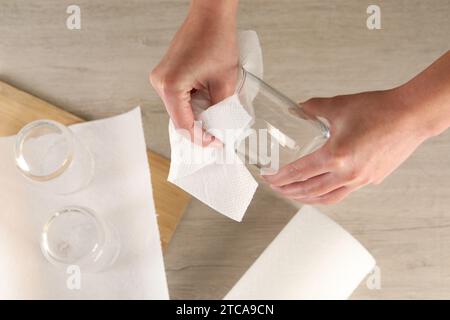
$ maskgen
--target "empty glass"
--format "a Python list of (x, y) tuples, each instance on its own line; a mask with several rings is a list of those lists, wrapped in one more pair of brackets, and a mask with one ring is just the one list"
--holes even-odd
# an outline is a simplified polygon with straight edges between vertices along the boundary
[(94, 163), (93, 158), (89, 151), (77, 138), (69, 128), (57, 122), (49, 120), (39, 120), (30, 123), (23, 128), (17, 135), (14, 152), (16, 164), (22, 174), (35, 184), (50, 191), (60, 194), (68, 194), (79, 190), (87, 186), (93, 177), (94, 169)]
[(86, 208), (75, 206), (71, 206), (62, 209), (53, 214), (44, 227), (41, 236), (41, 248), (44, 255), (48, 261), (57, 266), (66, 267), (73, 265), (79, 266), (82, 272), (99, 272), (112, 265), (116, 260), (120, 252), (120, 242), (119, 237), (114, 227), (108, 222), (100, 217), (91, 210)]
[(315, 150), (322, 145), (329, 137), (329, 129), (325, 119), (321, 119), (307, 115), (299, 105), (251, 73), (242, 68), (239, 71), (238, 85), (236, 90), (241, 104), (253, 118), (247, 134), (235, 147), (239, 155), (244, 158), (246, 163), (256, 165), (260, 170), (262, 174), (268, 174), (276, 172), (279, 168)]

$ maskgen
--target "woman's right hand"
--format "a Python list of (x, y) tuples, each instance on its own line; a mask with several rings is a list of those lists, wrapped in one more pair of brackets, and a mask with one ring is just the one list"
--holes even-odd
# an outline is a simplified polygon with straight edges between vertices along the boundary
[[(208, 92), (212, 105), (233, 94), (236, 84), (239, 59), (238, 55), (236, 22), (237, 0), (217, 0), (213, 1), (193, 0), (187, 17), (173, 39), (168, 50), (163, 58), (150, 74), (150, 82), (163, 101), (168, 112), (176, 128), (189, 131), (192, 142), (199, 132), (194, 125), (194, 116), (191, 104), (191, 94), (198, 89)], [(200, 143), (204, 146), (214, 144), (220, 145), (221, 141), (216, 141), (214, 137), (201, 130), (202, 138)]]

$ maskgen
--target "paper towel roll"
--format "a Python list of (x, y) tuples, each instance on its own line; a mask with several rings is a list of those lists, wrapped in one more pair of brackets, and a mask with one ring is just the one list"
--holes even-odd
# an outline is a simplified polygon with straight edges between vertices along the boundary
[(375, 260), (364, 247), (339, 225), (313, 207), (304, 206), (292, 219), (242, 277), (226, 296), (224, 300), (260, 299), (347, 299), (363, 279), (375, 267)]

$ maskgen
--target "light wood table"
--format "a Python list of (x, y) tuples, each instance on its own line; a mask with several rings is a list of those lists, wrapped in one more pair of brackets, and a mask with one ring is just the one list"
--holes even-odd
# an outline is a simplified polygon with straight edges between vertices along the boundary
[[(78, 0), (74, 2), (81, 7), (82, 30), (70, 31), (65, 27), (66, 7), (73, 2), (57, 0), (23, 1), (5, 0), (0, 4), (0, 78), (88, 120), (119, 114), (137, 105), (142, 107), (147, 147), (167, 157), (170, 155), (167, 129), (168, 117), (163, 105), (148, 83), (148, 73), (162, 57), (173, 35), (184, 19), (188, 6), (188, 0), (116, 0), (100, 1)], [(375, 3), (381, 6), (382, 30), (369, 31), (366, 27), (368, 2), (357, 0), (338, 1), (334, 0), (240, 0), (239, 29), (255, 29), (260, 36), (264, 56), (265, 80), (293, 99), (303, 100), (315, 96), (326, 96), (389, 88), (408, 80), (449, 49), (450, 20), (450, 2), (446, 0), (380, 0)], [(381, 290), (368, 290), (364, 282), (352, 298), (450, 298), (450, 132), (424, 143), (407, 162), (380, 186), (361, 189), (342, 204), (320, 208), (348, 230), (372, 252), (381, 268)], [(223, 217), (194, 199), (190, 204), (165, 255), (165, 260), (171, 298), (222, 298), (297, 209), (261, 187), (242, 224), (238, 224)]]

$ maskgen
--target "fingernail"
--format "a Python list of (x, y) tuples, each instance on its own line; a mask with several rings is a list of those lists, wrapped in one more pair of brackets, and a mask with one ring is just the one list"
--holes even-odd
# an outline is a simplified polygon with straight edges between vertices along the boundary
[(217, 148), (222, 148), (224, 145), (220, 140), (214, 137), (212, 138), (214, 138), (210, 144), (209, 145), (209, 146)]
[(262, 176), (272, 176), (277, 174), (278, 170), (271, 168), (261, 168), (260, 171)]
[(282, 190), (282, 188), (278, 186), (272, 185), (269, 186), (273, 189), (273, 190), (281, 192)]
[(272, 182), (276, 181), (276, 174), (263, 174), (265, 175), (261, 175), (261, 176), (265, 181), (269, 183), (274, 183)]
[(205, 142), (209, 142), (207, 143), (211, 142), (214, 138), (214, 136), (213, 136), (206, 131), (202, 131), (202, 140)]

